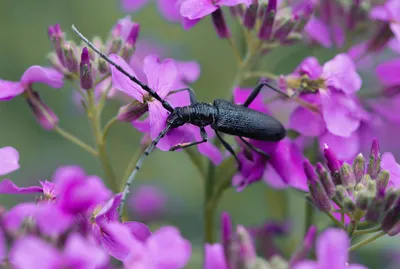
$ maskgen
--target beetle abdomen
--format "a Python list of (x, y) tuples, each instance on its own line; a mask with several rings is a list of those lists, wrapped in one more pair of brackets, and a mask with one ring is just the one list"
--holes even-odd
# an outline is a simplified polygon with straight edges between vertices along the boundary
[(248, 108), (241, 105), (237, 105), (227, 101), (219, 99), (214, 101), (214, 105), (218, 110), (218, 116), (214, 124), (213, 128), (221, 132), (232, 135), (245, 137), (257, 140), (270, 141), (278, 141), (282, 139), (286, 136), (286, 131), (282, 124), (277, 120), (263, 113)]

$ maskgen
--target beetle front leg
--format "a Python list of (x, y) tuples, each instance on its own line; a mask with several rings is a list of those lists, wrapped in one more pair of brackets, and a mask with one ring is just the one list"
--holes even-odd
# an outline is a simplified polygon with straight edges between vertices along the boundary
[(206, 129), (205, 131), (204, 127), (201, 127), (200, 130), (200, 134), (202, 138), (202, 140), (201, 141), (197, 141), (186, 143), (184, 143), (178, 144), (170, 148), (170, 151), (174, 151), (178, 149), (183, 149), (192, 146), (201, 144), (207, 142), (208, 139)]

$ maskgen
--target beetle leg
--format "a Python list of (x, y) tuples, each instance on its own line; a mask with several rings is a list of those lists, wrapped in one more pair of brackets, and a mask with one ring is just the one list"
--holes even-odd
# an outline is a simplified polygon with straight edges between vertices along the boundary
[(238, 165), (238, 169), (240, 172), (241, 168), (241, 164), (235, 152), (231, 146), (230, 147), (229, 143), (224, 140), (218, 132), (218, 131), (215, 130), (215, 134), (216, 132), (217, 137), (225, 148), (233, 155)]
[(178, 149), (183, 149), (192, 146), (200, 144), (207, 142), (207, 133), (204, 127), (200, 127), (200, 134), (202, 138), (202, 140), (201, 141), (197, 141), (186, 143), (184, 143), (178, 144), (170, 148), (170, 151), (174, 151)]
[(263, 156), (269, 160), (271, 157), (270, 155), (261, 150), (257, 148), (253, 145), (247, 141), (242, 137), (239, 136), (239, 138), (245, 145), (246, 146), (250, 149), (254, 151)]
[(266, 86), (276, 92), (282, 95), (286, 98), (290, 98), (292, 97), (282, 91), (265, 82), (260, 82), (253, 90), (246, 100), (243, 104), (243, 106), (248, 107), (254, 100), (258, 95), (263, 87), (264, 86)]
[(188, 91), (189, 93), (190, 99), (190, 103), (192, 104), (196, 104), (197, 102), (197, 100), (194, 90), (190, 88), (182, 88), (184, 89), (173, 90), (175, 91), (170, 91), (169, 94), (172, 94), (183, 91)]

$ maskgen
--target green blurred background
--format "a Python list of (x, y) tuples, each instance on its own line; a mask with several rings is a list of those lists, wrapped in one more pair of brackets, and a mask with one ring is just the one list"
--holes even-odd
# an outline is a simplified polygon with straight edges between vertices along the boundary
[[(46, 55), (51, 49), (47, 36), (47, 27), (59, 22), (69, 38), (77, 40), (69, 28), (74, 23), (88, 38), (97, 35), (105, 38), (116, 20), (125, 16), (118, 0), (20, 1), (0, 0), (0, 78), (8, 80), (18, 80), (27, 67), (37, 64), (47, 66)], [(103, 172), (97, 161), (89, 154), (54, 133), (45, 131), (37, 124), (24, 100), (19, 97), (9, 102), (0, 103), (0, 147), (11, 145), (19, 151), (21, 169), (8, 176), (16, 183), (23, 186), (36, 185), (38, 180), (49, 179), (56, 168), (61, 165), (77, 164), (85, 168), (87, 172), (102, 176)], [(131, 18), (141, 24), (141, 39), (148, 39), (167, 47), (171, 53), (167, 55), (181, 60), (197, 60), (201, 66), (201, 78), (193, 85), (200, 100), (211, 101), (216, 98), (226, 98), (235, 73), (235, 63), (232, 52), (227, 42), (218, 39), (209, 20), (205, 20), (190, 31), (184, 31), (180, 25), (167, 23), (158, 13), (153, 2)], [(195, 253), (191, 264), (198, 264), (203, 233), (202, 219), (203, 186), (201, 178), (185, 153), (156, 152), (146, 160), (138, 176), (133, 188), (139, 184), (155, 184), (163, 188), (169, 196), (167, 222), (181, 228), (182, 233), (194, 243)], [(232, 215), (234, 222), (246, 225), (260, 225), (268, 219), (283, 220), (286, 216), (290, 217), (294, 230), (290, 240), (283, 242), (294, 247), (299, 241), (303, 232), (303, 216), (305, 202), (302, 195), (292, 190), (281, 192), (269, 189), (264, 183), (256, 183), (241, 193), (233, 191), (227, 192), (218, 208), (218, 212), (227, 211)], [(60, 119), (60, 126), (86, 141), (91, 142), (91, 137), (86, 118), (72, 102), (72, 88), (67, 84), (63, 89), (55, 90), (42, 85), (35, 86), (46, 103), (55, 110)], [(141, 135), (128, 124), (118, 123), (111, 131), (108, 142), (108, 148), (117, 176), (121, 177), (129, 161), (137, 149)], [(302, 46), (281, 49), (267, 58), (264, 64), (269, 71), (280, 73), (290, 72), (306, 55), (316, 55), (323, 61), (334, 55), (334, 51), (319, 51)], [(398, 239), (390, 238), (375, 243), (359, 252), (358, 258), (371, 264), (371, 268), (383, 268), (373, 264), (375, 255), (364, 255), (373, 253), (380, 255), (381, 251), (388, 249), (393, 250), (398, 246)], [(114, 116), (120, 105), (117, 101), (109, 101), (103, 117), (104, 121)], [(0, 203), (8, 207), (23, 199), (28, 200), (32, 197), (0, 196)], [(327, 222), (324, 216), (318, 214), (316, 218), (320, 223)], [(220, 229), (217, 222), (215, 229)]]

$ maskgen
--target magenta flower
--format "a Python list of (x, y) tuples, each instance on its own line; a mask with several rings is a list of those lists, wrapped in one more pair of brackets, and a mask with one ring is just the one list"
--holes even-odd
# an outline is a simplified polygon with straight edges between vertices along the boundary
[(18, 240), (11, 249), (10, 258), (11, 262), (19, 269), (53, 269), (72, 268), (89, 269), (102, 268), (108, 264), (109, 257), (107, 255), (101, 248), (87, 241), (80, 235), (73, 234), (68, 237), (64, 250), (62, 252), (43, 240), (32, 236), (28, 236)]
[(19, 169), (19, 165), (18, 160), (19, 162), (19, 155), (17, 150), (12, 147), (9, 146), (7, 147), (0, 148), (0, 175), (5, 175)]
[(316, 247), (317, 261), (302, 261), (296, 264), (292, 269), (366, 269), (366, 267), (357, 264), (349, 265), (348, 262), (349, 256), (348, 249), (350, 246), (350, 240), (346, 232), (342, 230), (330, 228), (324, 231), (319, 237), (317, 241)]
[(400, 67), (400, 58), (395, 59), (387, 61), (379, 64), (376, 68), (376, 73), (379, 79), (385, 87), (392, 87), (399, 86), (400, 84), (400, 79), (398, 75), (398, 71)]
[(165, 205), (167, 198), (164, 192), (160, 189), (156, 187), (150, 185), (146, 186), (147, 185), (143, 185), (138, 187), (132, 195), (130, 200), (130, 204), (135, 214), (139, 219), (144, 220), (150, 220), (156, 218), (165, 212)]
[(390, 174), (390, 179), (388, 185), (389, 186), (393, 186), (396, 188), (400, 188), (400, 166), (396, 161), (392, 153), (388, 152), (386, 152), (382, 154), (381, 161), (381, 168), (388, 171)]
[(206, 244), (205, 247), (205, 254), (204, 269), (228, 269), (225, 259), (223, 246), (221, 244), (217, 243), (215, 244)]
[(0, 183), (0, 194), (16, 194), (37, 193), (43, 193), (43, 200), (53, 200), (56, 196), (53, 183), (46, 181), (42, 182), (42, 180), (40, 183), (42, 186), (19, 187), (16, 185), (11, 181), (7, 179), (6, 179), (1, 182)]
[(337, 22), (333, 25), (328, 25), (322, 20), (313, 16), (309, 21), (305, 27), (305, 31), (310, 38), (320, 44), (324, 47), (329, 48), (334, 44), (339, 47), (343, 46), (345, 39), (345, 33), (340, 25)]
[[(163, 15), (166, 20), (173, 22), (180, 22), (182, 18), (182, 17), (179, 12), (179, 6), (180, 2), (177, 0), (158, 0), (156, 1), (159, 12)], [(122, 6), (124, 11), (127, 12), (133, 12), (137, 11), (146, 5), (149, 1), (150, 0), (122, 0)]]
[(183, 0), (180, 7), (180, 12), (182, 16), (192, 20), (200, 19), (212, 13), (218, 9), (223, 6), (235, 6), (240, 4), (244, 4), (248, 6), (253, 2), (250, 0), (219, 0), (215, 1), (207, 0)]
[(388, 23), (395, 37), (399, 40), (400, 40), (400, 2), (396, 0), (387, 0), (385, 4), (381, 6), (377, 6), (372, 9), (370, 13), (370, 18), (377, 20), (383, 21)]
[(16, 82), (0, 80), (0, 101), (8, 101), (21, 94), (26, 90), (31, 89), (31, 85), (34, 83), (43, 83), (48, 85), (53, 88), (61, 88), (63, 85), (63, 75), (53, 68), (47, 67), (42, 67), (36, 65), (28, 68), (21, 77), (20, 81)]

